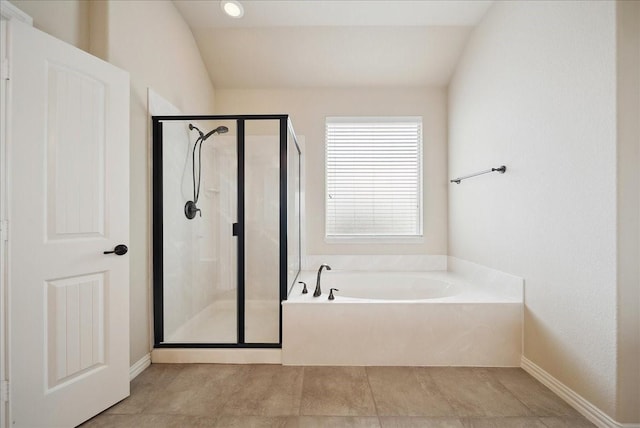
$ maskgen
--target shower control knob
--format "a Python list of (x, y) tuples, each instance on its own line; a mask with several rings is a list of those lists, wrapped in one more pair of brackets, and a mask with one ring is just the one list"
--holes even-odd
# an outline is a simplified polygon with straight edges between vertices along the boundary
[(120, 244), (115, 246), (114, 250), (110, 251), (104, 251), (103, 254), (112, 254), (114, 253), (119, 256), (125, 255), (128, 251), (128, 247), (124, 244)]
[(196, 217), (196, 213), (199, 213), (201, 218), (201, 215), (202, 217), (201, 210), (197, 208), (196, 203), (193, 201), (189, 201), (185, 204), (184, 210), (185, 216), (190, 220)]

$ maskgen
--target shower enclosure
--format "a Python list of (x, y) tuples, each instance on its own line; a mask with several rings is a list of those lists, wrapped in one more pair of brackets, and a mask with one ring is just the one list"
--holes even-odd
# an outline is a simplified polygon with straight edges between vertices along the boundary
[(218, 116), (153, 116), (153, 222), (154, 338), (156, 348), (196, 347), (251, 348), (280, 348), (282, 343), (282, 319), (281, 302), (286, 299), (288, 287), (294, 284), (300, 271), (300, 149), (288, 115)]

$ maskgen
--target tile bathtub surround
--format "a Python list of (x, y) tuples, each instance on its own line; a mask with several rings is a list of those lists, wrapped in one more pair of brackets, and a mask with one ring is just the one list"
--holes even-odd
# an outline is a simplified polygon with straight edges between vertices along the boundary
[(414, 427), (449, 428), (580, 428), (594, 426), (573, 409), (520, 368), (381, 367), (297, 367), (273, 365), (163, 364), (153, 364), (131, 383), (131, 396), (81, 426), (86, 427), (113, 427), (152, 428), (173, 427), (277, 427), (288, 428), (363, 427), (405, 428)]
[(504, 272), (493, 269), (461, 259), (449, 256), (447, 259), (447, 268), (450, 273), (464, 280), (470, 284), (486, 289), (490, 289), (494, 293), (500, 295), (507, 296), (523, 302), (524, 294), (524, 279), (520, 277)]
[(291, 299), (283, 304), (283, 335), (282, 362), (286, 365), (354, 366), (483, 366), (516, 367), (520, 365), (522, 336), (522, 304), (513, 302), (455, 303), (407, 302), (398, 301), (381, 304), (373, 302), (345, 302), (338, 297), (335, 302), (329, 302), (326, 298), (312, 303)]
[(466, 283), (482, 289), (489, 290), (493, 293), (511, 298), (522, 302), (524, 293), (524, 278), (454, 257), (441, 255), (308, 255), (303, 258), (302, 270), (315, 273), (321, 264), (328, 264), (335, 270), (344, 271), (391, 272), (395, 271), (408, 272), (427, 272), (440, 271), (449, 274)]
[(323, 264), (328, 264), (334, 269), (338, 270), (355, 271), (447, 271), (447, 256), (441, 255), (306, 255), (303, 260), (303, 270), (316, 271)]

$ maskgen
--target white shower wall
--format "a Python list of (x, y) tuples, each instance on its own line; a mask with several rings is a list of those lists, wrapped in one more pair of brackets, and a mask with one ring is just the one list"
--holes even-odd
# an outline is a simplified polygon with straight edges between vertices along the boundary
[[(279, 137), (272, 135), (248, 135), (245, 140), (245, 180), (244, 184), (245, 222), (245, 341), (252, 343), (277, 343), (279, 339), (279, 318), (280, 296), (279, 278), (280, 270), (280, 199), (279, 195), (280, 165), (280, 144)], [(265, 123), (247, 125), (247, 132), (259, 132), (277, 125), (275, 120)]]
[(214, 136), (205, 142), (202, 148), (202, 176), (198, 206), (202, 211), (202, 216), (198, 215), (192, 220), (185, 218), (184, 209), (185, 202), (193, 199), (193, 187), (191, 167), (191, 158), (194, 140), (185, 123), (164, 123), (163, 164), (163, 211), (164, 325), (165, 340), (180, 341), (182, 334), (180, 328), (213, 303), (233, 307), (236, 285), (235, 244), (232, 240), (231, 229), (235, 216), (237, 187), (236, 183), (235, 138)]
[(164, 212), (163, 227), (164, 237), (163, 241), (164, 295), (165, 302), (171, 302), (172, 310), (164, 312), (165, 335), (170, 335), (174, 333), (177, 327), (185, 321), (187, 314), (191, 312), (190, 296), (186, 292), (186, 288), (193, 283), (193, 272), (191, 268), (191, 262), (193, 255), (192, 235), (190, 231), (191, 225), (184, 221), (183, 207), (183, 180), (178, 178), (182, 178), (185, 173), (185, 163), (188, 158), (190, 145), (186, 126), (182, 124), (166, 124), (163, 129), (165, 140), (171, 144), (163, 144), (163, 182)]
[(274, 300), (279, 301), (279, 196), (279, 138), (265, 136), (263, 137), (248, 137), (245, 142), (245, 264), (246, 268), (245, 277), (247, 292), (247, 299), (254, 300)]

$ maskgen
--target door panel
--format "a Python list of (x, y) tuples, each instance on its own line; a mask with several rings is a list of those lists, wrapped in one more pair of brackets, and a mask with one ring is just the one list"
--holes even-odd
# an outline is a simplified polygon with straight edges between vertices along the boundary
[(7, 145), (9, 164), (9, 273), (11, 422), (14, 427), (60, 427), (75, 426), (129, 395), (129, 255), (102, 254), (118, 244), (129, 244), (129, 188), (128, 129), (129, 87), (128, 74), (88, 54), (23, 24), (12, 21), (10, 25), (10, 65), (9, 100), (11, 123)]
[(47, 63), (48, 80), (47, 127), (47, 177), (47, 199), (48, 235), (49, 239), (71, 239), (90, 236), (103, 236), (105, 228), (104, 203), (104, 159), (106, 84), (93, 78), (88, 74), (51, 63)]
[(78, 376), (100, 368), (104, 365), (105, 336), (104, 325), (104, 294), (105, 272), (49, 281), (48, 280), (46, 292), (46, 324), (48, 391), (72, 380)]

